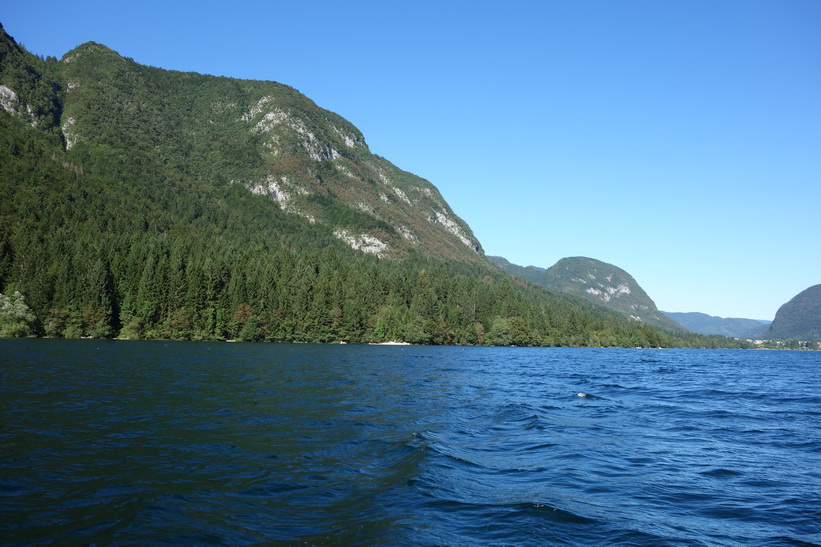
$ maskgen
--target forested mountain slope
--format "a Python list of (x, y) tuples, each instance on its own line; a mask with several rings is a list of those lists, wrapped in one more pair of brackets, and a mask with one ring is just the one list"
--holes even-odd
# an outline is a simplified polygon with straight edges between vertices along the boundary
[(0, 29), (0, 294), (0, 334), (189, 339), (229, 339), (314, 342), (403, 340), (416, 343), (554, 345), (726, 345), (726, 340), (675, 336), (622, 320), (618, 315), (579, 300), (511, 279), (488, 263), (469, 227), (454, 214), (433, 185), (370, 153), (360, 132), (342, 117), (320, 108), (295, 90), (281, 84), (174, 72), (140, 65), (98, 44), (88, 43), (66, 54), (61, 61), (36, 58)]
[(659, 311), (653, 301), (630, 274), (616, 266), (594, 259), (583, 257), (573, 257), (563, 258), (550, 268), (544, 269), (531, 266), (524, 267), (513, 264), (501, 257), (488, 257), (491, 262), (511, 274), (527, 281), (561, 292), (580, 297), (613, 310), (633, 320), (675, 331), (682, 331), (683, 327)]
[(277, 83), (241, 80), (175, 72), (138, 65), (101, 45), (88, 42), (67, 54), (60, 64), (65, 99), (60, 125), (67, 149), (80, 155), (91, 154), (108, 176), (124, 177), (145, 172), (147, 166), (206, 187), (236, 185), (275, 201), (283, 211), (332, 228), (332, 234), (350, 246), (382, 256), (403, 256), (416, 251), (474, 263), (482, 250), (467, 225), (456, 216), (432, 184), (392, 165), (385, 159), (371, 154), (361, 133), (345, 119), (319, 107), (292, 88)]
[(808, 288), (797, 295), (780, 307), (768, 331), (763, 334), (764, 337), (780, 340), (821, 340), (821, 283)]

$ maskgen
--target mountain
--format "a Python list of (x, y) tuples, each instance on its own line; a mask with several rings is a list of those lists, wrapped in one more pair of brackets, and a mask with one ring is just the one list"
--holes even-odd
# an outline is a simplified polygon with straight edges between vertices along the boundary
[(343, 117), (323, 109), (288, 85), (164, 70), (139, 64), (98, 43), (85, 43), (58, 59), (37, 57), (20, 46), (0, 26), (0, 335), (26, 335), (299, 342), (374, 342), (396, 340), (425, 344), (620, 346), (725, 346), (732, 341), (660, 332), (585, 301), (516, 280), (488, 263), (469, 226), (455, 214), (432, 184), (371, 153), (361, 132)]
[(821, 283), (808, 288), (797, 295), (780, 307), (769, 329), (763, 336), (771, 339), (782, 340), (821, 340)]
[(160, 169), (172, 169), (202, 184), (234, 184), (276, 202), (283, 211), (331, 228), (334, 236), (354, 248), (381, 256), (406, 256), (414, 251), (470, 262), (481, 256), (481, 247), (468, 226), (453, 212), (432, 183), (399, 169), (385, 159), (371, 153), (362, 134), (345, 119), (318, 106), (292, 88), (278, 83), (245, 81), (169, 71), (139, 65), (101, 45), (89, 42), (68, 53), (62, 61), (65, 86), (61, 128), (67, 149), (81, 153), (123, 149)]
[(592, 258), (580, 257), (563, 258), (550, 268), (543, 269), (532, 266), (524, 267), (512, 264), (504, 258), (490, 256), (489, 260), (500, 268), (517, 277), (554, 290), (580, 297), (613, 310), (633, 320), (673, 331), (682, 331), (683, 327), (659, 311), (653, 301), (639, 285), (632, 276), (620, 268)]
[(661, 312), (692, 332), (709, 335), (719, 335), (738, 338), (757, 338), (762, 336), (772, 322), (768, 321), (738, 318), (723, 318), (696, 312)]

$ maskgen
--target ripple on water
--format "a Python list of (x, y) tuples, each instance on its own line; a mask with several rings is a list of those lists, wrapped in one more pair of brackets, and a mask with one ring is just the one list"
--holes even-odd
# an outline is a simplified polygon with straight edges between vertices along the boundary
[(0, 341), (0, 367), (5, 421), (0, 444), (1, 540), (66, 543), (381, 544), (562, 544), (703, 545), (821, 543), (821, 436), (817, 356), (775, 352), (732, 352), (466, 348), (163, 344), (135, 342), (84, 344), (80, 341)]

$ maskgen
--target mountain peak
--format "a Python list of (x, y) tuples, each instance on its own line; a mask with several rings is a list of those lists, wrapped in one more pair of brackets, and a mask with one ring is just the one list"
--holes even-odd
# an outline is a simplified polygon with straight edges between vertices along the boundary
[(588, 257), (577, 256), (563, 258), (551, 267), (545, 270), (530, 266), (525, 268), (511, 264), (501, 257), (488, 257), (494, 264), (516, 276), (551, 289), (583, 298), (616, 311), (633, 320), (672, 330), (682, 330), (681, 326), (676, 323), (659, 311), (653, 301), (629, 273), (613, 265)]
[(560, 259), (555, 265), (547, 270), (545, 274), (548, 283), (559, 290), (584, 297), (592, 301), (615, 309), (637, 321), (653, 323), (664, 322), (664, 316), (658, 312), (655, 304), (629, 273), (613, 265), (591, 258), (579, 256)]
[(125, 59), (124, 57), (114, 50), (102, 44), (92, 41), (88, 41), (77, 46), (63, 55), (61, 62), (68, 63), (82, 55), (92, 55), (105, 56), (114, 58)]

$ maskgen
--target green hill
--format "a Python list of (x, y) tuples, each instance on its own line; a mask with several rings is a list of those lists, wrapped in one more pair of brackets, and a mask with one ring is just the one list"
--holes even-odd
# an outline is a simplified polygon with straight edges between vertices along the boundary
[(594, 259), (583, 257), (575, 257), (563, 258), (550, 268), (543, 269), (532, 266), (524, 267), (515, 265), (500, 257), (488, 257), (490, 261), (509, 273), (527, 281), (564, 293), (580, 297), (613, 310), (636, 322), (640, 322), (675, 331), (683, 331), (683, 327), (659, 311), (653, 301), (639, 285), (631, 275), (618, 267)]
[(763, 336), (778, 340), (812, 340), (817, 341), (821, 340), (821, 284), (807, 288), (779, 308), (770, 328)]
[(488, 263), (469, 227), (455, 214), (432, 184), (369, 152), (363, 135), (350, 123), (286, 85), (164, 70), (141, 65), (97, 43), (86, 43), (58, 59), (42, 59), (26, 51), (0, 29), (0, 335), (26, 335), (311, 342), (399, 340), (429, 344), (566, 345), (727, 345), (725, 339), (674, 337), (578, 299), (514, 280)]

